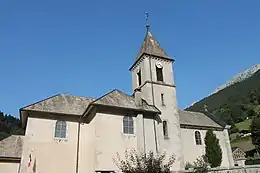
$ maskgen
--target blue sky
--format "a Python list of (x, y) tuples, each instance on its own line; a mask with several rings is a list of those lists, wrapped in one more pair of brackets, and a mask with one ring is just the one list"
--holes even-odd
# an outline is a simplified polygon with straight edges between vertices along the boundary
[(260, 1), (226, 0), (211, 1), (207, 0), (186, 1), (180, 0), (159, 1), (155, 0), (138, 0), (124, 1), (120, 0), (106, 1), (86, 1), (46, 0), (42, 1), (28, 0), (24, 1), (16, 0), (1, 0), (0, 5), (0, 110), (18, 116), (19, 108), (58, 93), (70, 93), (74, 95), (98, 97), (115, 88), (131, 93), (131, 76), (128, 70), (137, 55), (145, 34), (145, 12), (148, 11), (150, 15), (151, 31), (169, 55), (175, 59), (174, 69), (179, 108), (183, 108), (207, 95), (236, 74), (258, 63), (260, 58), (260, 15), (259, 11)]

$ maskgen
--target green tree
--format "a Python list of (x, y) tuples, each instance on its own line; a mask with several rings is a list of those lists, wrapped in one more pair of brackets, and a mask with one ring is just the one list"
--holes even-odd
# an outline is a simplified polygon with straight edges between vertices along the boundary
[(231, 134), (239, 132), (239, 129), (235, 126), (237, 125), (233, 124), (230, 129), (230, 132)]
[(115, 163), (120, 170), (121, 172), (126, 173), (170, 173), (170, 168), (174, 162), (175, 160), (174, 156), (172, 155), (169, 159), (168, 163), (165, 164), (166, 155), (164, 154), (154, 154), (151, 150), (148, 154), (144, 153), (138, 153), (134, 150), (130, 151), (132, 152), (125, 152), (125, 160), (121, 159), (118, 153), (117, 152), (117, 157), (113, 159)]
[(206, 151), (205, 158), (206, 160), (212, 168), (220, 166), (222, 161), (222, 152), (221, 148), (219, 144), (219, 138), (218, 140), (215, 134), (214, 134), (212, 130), (208, 130), (205, 137), (205, 143)]
[(253, 91), (249, 92), (249, 99), (252, 104), (257, 105), (258, 103), (258, 96), (259, 98), (257, 91), (255, 90), (251, 90)]
[(259, 116), (255, 116), (252, 121), (251, 128), (251, 137), (253, 145), (255, 145), (256, 149), (259, 154), (260, 150), (260, 118)]

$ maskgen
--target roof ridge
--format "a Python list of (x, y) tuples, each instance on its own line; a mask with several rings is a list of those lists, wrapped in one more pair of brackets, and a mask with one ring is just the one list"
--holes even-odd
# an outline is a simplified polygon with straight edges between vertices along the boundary
[(117, 90), (118, 89), (114, 89), (105, 94), (101, 96), (89, 104), (91, 105), (92, 104), (96, 104), (94, 103), (101, 99), (105, 97), (113, 92)]

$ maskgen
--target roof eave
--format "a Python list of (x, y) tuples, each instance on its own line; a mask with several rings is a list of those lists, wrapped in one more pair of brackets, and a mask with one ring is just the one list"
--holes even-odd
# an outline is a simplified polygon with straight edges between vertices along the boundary
[(175, 60), (169, 57), (169, 58), (164, 57), (152, 54), (151, 54), (144, 52), (143, 53), (139, 55), (137, 59), (136, 59), (134, 63), (129, 69), (130, 72), (132, 69), (143, 56), (144, 55), (152, 56), (166, 60), (174, 62)]
[(161, 113), (156, 107), (157, 111), (147, 110), (143, 109), (139, 108), (141, 109), (129, 108), (119, 106), (109, 105), (100, 104), (96, 103), (92, 103), (92, 106), (101, 106), (113, 108), (116, 108), (130, 110), (140, 112), (145, 112), (154, 113), (161, 114)]

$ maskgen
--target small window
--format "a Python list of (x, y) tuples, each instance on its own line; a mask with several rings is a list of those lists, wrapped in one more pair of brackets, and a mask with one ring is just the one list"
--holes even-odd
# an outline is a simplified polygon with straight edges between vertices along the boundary
[(128, 134), (134, 134), (134, 129), (133, 118), (130, 116), (125, 116), (123, 119), (123, 133)]
[(163, 132), (164, 138), (168, 138), (168, 126), (167, 121), (163, 121)]
[(202, 145), (201, 135), (199, 131), (195, 131), (195, 139), (196, 145)]
[(139, 70), (139, 72), (137, 74), (138, 81), (138, 85), (139, 87), (142, 83), (141, 76), (141, 70)]
[(161, 94), (161, 102), (162, 106), (165, 106), (164, 98), (164, 94)]
[(58, 121), (56, 122), (55, 131), (55, 138), (66, 138), (66, 134), (67, 126), (65, 121)]
[(156, 65), (156, 69), (157, 81), (159, 81), (163, 82), (163, 68), (158, 68)]

